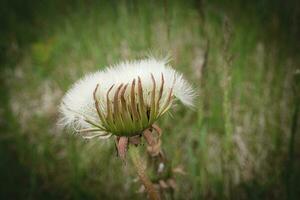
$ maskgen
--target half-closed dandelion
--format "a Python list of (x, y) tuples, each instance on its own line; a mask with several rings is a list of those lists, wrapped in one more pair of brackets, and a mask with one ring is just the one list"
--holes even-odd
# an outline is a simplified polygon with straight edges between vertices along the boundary
[(112, 136), (116, 136), (116, 144), (119, 156), (124, 159), (126, 154), (128, 143), (136, 145), (140, 143), (140, 137), (144, 137), (149, 146), (149, 151), (156, 155), (160, 150), (153, 151), (158, 144), (152, 135), (152, 130), (156, 130), (159, 135), (161, 132), (158, 126), (153, 124), (170, 109), (176, 99), (180, 100), (184, 104), (188, 106), (193, 106), (194, 91), (181, 74), (172, 69), (164, 60), (158, 60), (150, 58), (148, 59), (129, 62), (123, 62), (117, 65), (110, 67), (103, 71), (99, 71), (88, 75), (76, 82), (63, 98), (60, 108), (61, 116), (61, 123), (65, 126), (70, 127), (87, 139), (98, 138), (106, 139)]

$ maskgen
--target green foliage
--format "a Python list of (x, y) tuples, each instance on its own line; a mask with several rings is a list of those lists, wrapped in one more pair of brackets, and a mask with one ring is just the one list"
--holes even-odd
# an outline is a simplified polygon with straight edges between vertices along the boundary
[[(182, 166), (187, 174), (176, 177), (178, 188), (175, 193), (176, 199), (269, 199), (296, 198), (299, 193), (294, 186), (300, 181), (299, 162), (295, 157), (300, 151), (296, 147), (299, 143), (299, 126), (296, 109), (299, 102), (295, 100), (293, 91), (296, 67), (300, 63), (297, 55), (298, 41), (290, 42), (298, 30), (292, 26), (298, 21), (290, 21), (288, 16), (299, 17), (299, 11), (294, 7), (292, 14), (286, 11), (292, 4), (280, 10), (280, 2), (261, 1), (253, 4), (235, 0), (232, 4), (208, 2), (199, 5), (191, 1), (144, 1), (109, 1), (105, 2), (79, 1), (71, 6), (67, 1), (32, 2), (31, 6), (8, 2), (2, 3), (7, 9), (2, 16), (6, 29), (1, 31), (1, 97), (0, 176), (2, 180), (0, 187), (0, 198), (45, 199), (139, 199), (145, 196), (136, 192), (140, 185), (133, 182), (133, 167), (123, 164), (116, 156), (114, 141), (83, 141), (80, 137), (60, 128), (57, 124), (58, 113), (57, 108), (62, 96), (72, 83), (86, 73), (101, 69), (124, 59), (142, 58), (149, 54), (163, 56), (169, 53), (172, 57), (171, 64), (180, 71), (193, 83), (199, 94), (196, 108), (192, 110), (184, 109), (180, 104), (173, 109), (170, 116), (160, 119), (159, 123), (163, 131), (163, 146), (172, 166)], [(274, 19), (268, 26), (262, 19)], [(13, 174), (12, 181), (4, 181), (9, 178), (7, 174)], [(232, 37), (226, 37), (226, 30), (230, 33)], [(266, 11), (268, 6), (273, 9)]]

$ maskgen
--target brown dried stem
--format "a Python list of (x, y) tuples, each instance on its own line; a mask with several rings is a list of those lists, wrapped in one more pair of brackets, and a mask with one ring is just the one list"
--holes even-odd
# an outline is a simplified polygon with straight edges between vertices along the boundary
[(145, 169), (145, 165), (139, 154), (137, 147), (131, 146), (131, 148), (129, 148), (129, 153), (132, 161), (137, 171), (139, 177), (147, 192), (151, 200), (160, 200), (160, 197), (156, 189), (155, 189), (153, 184), (149, 179), (146, 173)]

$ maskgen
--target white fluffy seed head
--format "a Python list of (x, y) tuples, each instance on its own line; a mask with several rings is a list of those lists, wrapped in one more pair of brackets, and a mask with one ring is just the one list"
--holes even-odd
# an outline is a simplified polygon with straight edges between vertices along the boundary
[(194, 91), (190, 84), (184, 79), (182, 75), (173, 69), (163, 60), (158, 60), (151, 58), (143, 60), (126, 61), (110, 67), (105, 70), (87, 75), (80, 80), (76, 82), (63, 98), (60, 108), (62, 125), (72, 127), (79, 129), (99, 129), (99, 131), (107, 132), (118, 135), (133, 135), (142, 131), (147, 128), (170, 108), (174, 97), (178, 99), (185, 105), (192, 106), (195, 95)]

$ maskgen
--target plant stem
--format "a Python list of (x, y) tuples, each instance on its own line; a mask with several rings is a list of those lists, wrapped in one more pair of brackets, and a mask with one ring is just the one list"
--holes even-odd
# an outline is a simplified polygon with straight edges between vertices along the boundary
[(160, 200), (160, 197), (158, 193), (154, 187), (152, 183), (147, 176), (145, 170), (145, 165), (139, 154), (137, 147), (131, 146), (131, 148), (129, 148), (129, 154), (134, 165), (137, 171), (138, 175), (146, 190), (151, 200)]

